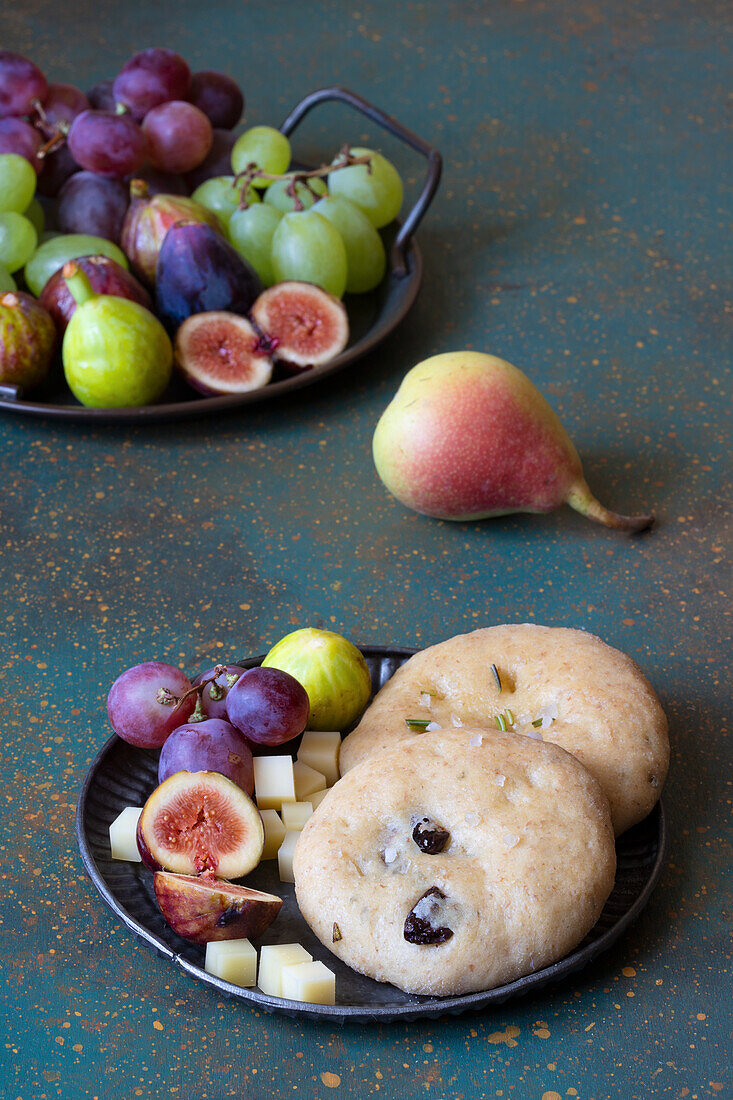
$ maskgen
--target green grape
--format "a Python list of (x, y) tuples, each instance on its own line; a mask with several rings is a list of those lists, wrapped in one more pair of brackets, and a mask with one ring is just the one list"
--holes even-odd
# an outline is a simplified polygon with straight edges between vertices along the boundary
[(36, 185), (36, 172), (28, 160), (23, 156), (13, 153), (0, 154), (0, 211), (5, 212), (10, 211), (23, 214), (34, 197)]
[(94, 236), (79, 234), (63, 234), (47, 240), (38, 248), (26, 264), (24, 274), (26, 283), (35, 296), (39, 296), (49, 278), (69, 260), (90, 255), (104, 255), (113, 260), (129, 271), (129, 262), (120, 248), (111, 241)]
[(33, 224), (38, 236), (39, 243), (44, 232), (45, 222), (45, 216), (43, 208), (37, 198), (33, 198), (23, 214)]
[[(192, 194), (191, 198), (207, 209), (217, 214), (221, 223), (225, 227), (234, 212), (238, 209), (242, 194), (243, 186), (235, 184), (235, 176), (222, 176), (211, 178), (202, 183)], [(253, 187), (249, 187), (247, 193), (247, 202), (252, 203), (257, 203), (261, 201), (257, 192)]]
[(386, 225), (396, 217), (402, 204), (403, 190), (402, 182), (397, 171), (390, 161), (377, 152), (364, 148), (352, 148), (351, 153), (356, 156), (367, 155), (371, 157), (370, 172), (367, 165), (353, 165), (334, 172), (328, 178), (329, 193), (347, 198), (361, 208), (375, 227), (380, 228)]
[(16, 212), (10, 211), (0, 213), (0, 263), (11, 273), (24, 266), (34, 253), (37, 243), (37, 234), (34, 226), (28, 219)]
[(272, 238), (283, 215), (278, 209), (265, 203), (260, 203), (234, 213), (228, 222), (228, 233), (231, 244), (239, 253), (256, 271), (264, 287), (272, 286), (276, 281), (272, 260)]
[(17, 289), (15, 281), (9, 272), (4, 267), (0, 266), (0, 292), (3, 293), (9, 291), (13, 291)]
[(347, 258), (345, 245), (339, 233), (329, 221), (310, 209), (300, 213), (288, 213), (283, 216), (274, 234), (272, 246), (272, 260), (276, 281), (295, 280), (313, 283), (337, 297), (342, 297), (346, 286), (347, 270)]
[(350, 293), (361, 293), (371, 290), (381, 282), (386, 269), (386, 256), (381, 237), (364, 212), (352, 202), (340, 196), (327, 196), (318, 201), (312, 209), (329, 220), (341, 234), (347, 253), (347, 275), (346, 290)]
[[(232, 166), (234, 174), (239, 174), (252, 163), (268, 174), (283, 174), (290, 164), (291, 151), (288, 139), (276, 129), (266, 126), (257, 126), (246, 131), (237, 140), (232, 150)], [(253, 185), (260, 190), (269, 186), (269, 181), (256, 179)]]
[[(285, 193), (290, 181), (288, 180), (274, 181), (267, 190), (264, 201), (284, 213), (295, 211), (295, 200), (289, 195)], [(310, 188), (320, 196), (327, 195), (327, 187), (324, 181), (316, 176), (309, 181), (310, 187), (299, 181), (295, 186), (296, 193), (304, 208), (310, 208), (317, 200)]]

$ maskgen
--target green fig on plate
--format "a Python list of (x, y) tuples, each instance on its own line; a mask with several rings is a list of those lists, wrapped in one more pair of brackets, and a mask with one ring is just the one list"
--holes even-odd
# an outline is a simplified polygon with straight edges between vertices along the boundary
[(77, 308), (70, 320), (63, 339), (62, 355), (66, 380), (74, 396), (84, 405), (90, 407), (124, 407), (150, 405), (163, 393), (170, 379), (173, 359), (171, 342), (162, 325), (152, 313), (137, 302), (113, 296), (97, 294), (93, 291), (88, 276), (75, 262), (64, 265), (63, 272), (67, 285), (77, 304)]
[(348, 639), (334, 632), (313, 628), (302, 628), (287, 635), (271, 648), (262, 662), (263, 667), (277, 668), (290, 674), (306, 689), (310, 703), (310, 710), (307, 725), (307, 729), (340, 731), (348, 728), (359, 718), (371, 696), (371, 679), (368, 667), (362, 654)]

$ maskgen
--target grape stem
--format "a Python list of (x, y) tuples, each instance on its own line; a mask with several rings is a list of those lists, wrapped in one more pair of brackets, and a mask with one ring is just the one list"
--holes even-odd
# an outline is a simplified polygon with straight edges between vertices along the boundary
[(367, 154), (355, 156), (348, 145), (344, 145), (340, 150), (334, 162), (314, 169), (278, 174), (265, 173), (253, 161), (235, 176), (234, 186), (242, 185), (239, 209), (247, 209), (250, 205), (247, 195), (248, 189), (255, 179), (259, 179), (271, 182), (289, 180), (284, 192), (293, 199), (295, 212), (303, 211), (304, 205), (296, 187), (300, 182), (318, 201), (322, 196), (311, 185), (310, 180), (325, 177), (338, 170), (357, 165), (366, 165), (368, 174), (372, 174), (371, 156)]
[(46, 140), (42, 147), (38, 150), (37, 156), (42, 159), (59, 148), (65, 143), (70, 127), (69, 123), (62, 121), (54, 123), (49, 122), (41, 101), (36, 98), (31, 105), (39, 117), (34, 123), (35, 127), (42, 133)]
[[(177, 696), (165, 687), (159, 688), (156, 694), (156, 702), (166, 706), (172, 706), (176, 709), (180, 708), (186, 700), (193, 695), (197, 696), (196, 705), (189, 721), (195, 722), (205, 719), (206, 715), (201, 706), (201, 699), (205, 687), (216, 681), (218, 677), (227, 673), (227, 666), (219, 664), (214, 668), (212, 676), (193, 686), (181, 696)], [(232, 686), (228, 681), (232, 678), (227, 674), (228, 686)]]

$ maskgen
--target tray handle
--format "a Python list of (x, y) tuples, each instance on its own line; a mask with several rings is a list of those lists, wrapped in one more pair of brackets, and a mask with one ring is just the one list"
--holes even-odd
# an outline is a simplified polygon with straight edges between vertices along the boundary
[(360, 96), (341, 86), (331, 86), (314, 91), (302, 99), (287, 116), (279, 129), (286, 136), (290, 136), (305, 116), (318, 104), (329, 101), (341, 101), (370, 119), (424, 156), (428, 162), (426, 178), (421, 192), (402, 225), (393, 246), (393, 270), (397, 276), (407, 275), (407, 250), (410, 240), (432, 201), (440, 180), (442, 169), (442, 159), (440, 153), (432, 146), (400, 123)]

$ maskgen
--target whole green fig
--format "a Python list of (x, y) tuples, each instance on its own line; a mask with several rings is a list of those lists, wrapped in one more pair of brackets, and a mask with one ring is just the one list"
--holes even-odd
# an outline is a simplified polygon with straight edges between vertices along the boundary
[(49, 313), (30, 295), (15, 290), (0, 294), (0, 383), (31, 389), (44, 380), (50, 369), (56, 336), (55, 327)]
[(77, 308), (70, 320), (64, 336), (62, 354), (66, 380), (73, 394), (83, 405), (91, 407), (120, 407), (148, 405), (162, 394), (170, 379), (173, 359), (172, 346), (163, 326), (152, 313), (136, 302), (118, 297), (95, 294), (86, 273), (72, 262), (64, 266), (63, 273), (68, 287), (77, 303)]

